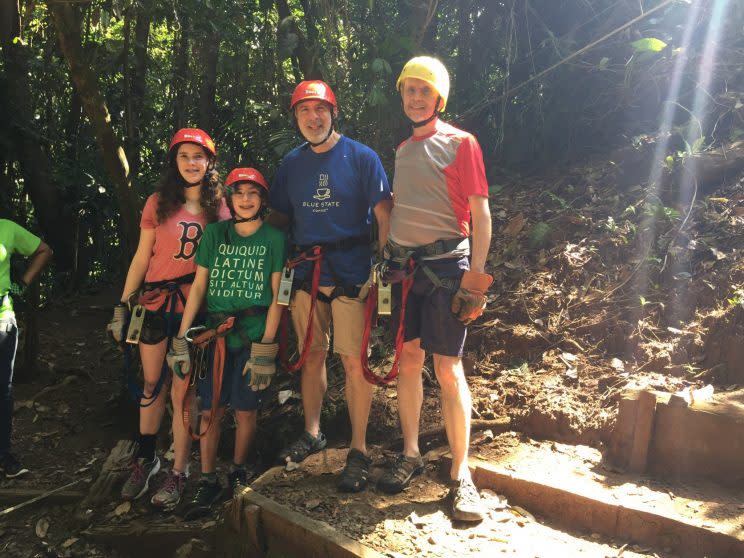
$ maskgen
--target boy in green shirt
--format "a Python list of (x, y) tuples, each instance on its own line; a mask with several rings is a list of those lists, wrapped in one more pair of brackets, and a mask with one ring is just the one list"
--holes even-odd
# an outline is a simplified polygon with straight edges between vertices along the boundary
[[(268, 194), (268, 185), (261, 173), (251, 168), (239, 168), (232, 171), (226, 180), (227, 204), (234, 219), (207, 225), (196, 255), (197, 270), (184, 312), (180, 329), (168, 358), (172, 369), (186, 373), (190, 363), (185, 337), (206, 295), (209, 320), (208, 327), (216, 327), (230, 315), (236, 318), (234, 327), (227, 336), (220, 400), (216, 416), (211, 416), (213, 387), (211, 373), (207, 373), (199, 388), (202, 422), (201, 453), (201, 481), (192, 503), (192, 510), (207, 510), (220, 496), (222, 489), (216, 476), (216, 456), (220, 433), (219, 422), (228, 403), (235, 411), (237, 425), (234, 458), (229, 478), (234, 493), (246, 485), (250, 476), (245, 465), (256, 432), (257, 408), (275, 370), (275, 359), (278, 348), (275, 338), (282, 311), (276, 302), (282, 269), (286, 256), (286, 237), (280, 230), (262, 222)], [(213, 428), (208, 428), (209, 421), (215, 421)]]
[[(12, 296), (22, 296), (29, 284), (35, 280), (47, 263), (52, 254), (51, 248), (39, 238), (10, 220), (0, 219), (0, 405), (0, 471), (8, 478), (16, 477), (27, 472), (20, 464), (11, 452), (12, 411), (13, 413), (12, 384), (14, 363), (18, 339), (18, 330), (13, 307)], [(12, 254), (18, 254), (30, 258), (25, 272), (19, 282), (10, 281), (10, 262)]]

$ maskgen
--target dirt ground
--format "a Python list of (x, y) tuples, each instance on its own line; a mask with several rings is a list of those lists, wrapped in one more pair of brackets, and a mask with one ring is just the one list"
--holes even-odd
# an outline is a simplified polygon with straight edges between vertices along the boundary
[[(591, 163), (550, 176), (527, 179), (514, 178), (494, 188), (491, 204), (495, 232), (488, 265), (495, 278), (485, 315), (471, 327), (464, 360), (473, 398), (473, 419), (476, 430), (515, 430), (538, 439), (603, 448), (613, 427), (620, 393), (631, 386), (669, 392), (712, 384), (717, 392), (744, 386), (744, 264), (740, 255), (744, 249), (744, 185), (740, 177), (691, 205), (676, 203), (673, 189), (661, 190), (653, 198), (639, 184), (618, 188), (618, 164)], [(0, 481), (0, 489), (53, 489), (77, 480), (95, 477), (115, 441), (134, 436), (137, 411), (122, 390), (121, 354), (107, 343), (103, 334), (117, 286), (46, 305), (40, 312), (40, 373), (31, 381), (15, 383), (14, 448), (31, 471), (20, 479)], [(341, 500), (332, 488), (333, 476), (321, 474), (311, 494), (294, 494), (290, 473), (270, 495), (310, 514), (319, 516), (371, 546), (402, 555), (437, 556), (480, 549), (520, 555), (516, 541), (552, 540), (555, 547), (576, 548), (570, 556), (644, 556), (646, 550), (577, 533), (565, 534), (506, 507), (499, 495), (488, 495), (490, 519), (478, 528), (462, 529), (443, 516), (445, 489), (432, 464), (411, 489), (396, 499), (373, 492)], [(129, 511), (117, 510), (118, 500), (97, 509), (76, 513), (75, 504), (38, 504), (0, 518), (0, 556), (115, 556), (115, 552), (81, 534), (92, 526), (171, 520), (138, 503)], [(262, 465), (267, 469), (279, 447), (297, 433), (302, 425), (298, 378), (281, 374), (261, 414), (257, 447)], [(397, 398), (393, 387), (377, 389), (368, 432), (378, 466), (398, 446)], [(340, 367), (334, 360), (329, 363), (329, 391), (323, 413), (324, 428), (334, 448), (344, 447), (349, 437)], [(422, 428), (423, 451), (435, 450), (446, 443), (440, 419), (436, 378), (427, 370)], [(347, 514), (331, 514), (342, 502), (345, 508), (376, 509), (368, 515), (356, 513), (353, 529)], [(384, 340), (374, 350), (377, 364), (385, 369)], [(164, 424), (159, 441), (162, 454), (168, 450), (168, 429)], [(220, 453), (230, 458), (229, 432)], [(191, 470), (198, 470), (196, 450)], [(290, 397), (280, 405), (279, 392)]]

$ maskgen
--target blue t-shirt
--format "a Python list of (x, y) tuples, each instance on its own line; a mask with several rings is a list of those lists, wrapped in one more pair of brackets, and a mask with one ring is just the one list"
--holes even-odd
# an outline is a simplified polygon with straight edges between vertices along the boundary
[[(371, 212), (378, 202), (391, 198), (389, 184), (378, 155), (370, 148), (343, 135), (332, 149), (324, 153), (314, 153), (306, 142), (286, 155), (277, 171), (270, 193), (271, 207), (291, 218), (291, 239), (293, 244), (301, 246), (333, 242), (356, 237), (370, 238)], [(347, 249), (326, 251), (323, 258), (321, 285), (356, 285), (365, 282), (369, 275), (372, 257), (369, 242)], [(311, 268), (310, 262), (297, 267), (295, 275), (298, 280), (304, 278)], [(329, 271), (329, 262), (333, 272)]]

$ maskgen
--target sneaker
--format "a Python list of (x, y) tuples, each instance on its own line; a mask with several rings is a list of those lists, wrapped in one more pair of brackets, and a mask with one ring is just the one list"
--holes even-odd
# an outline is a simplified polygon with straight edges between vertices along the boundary
[(217, 481), (212, 482), (202, 478), (199, 482), (196, 492), (189, 503), (184, 514), (184, 519), (189, 520), (198, 518), (208, 514), (213, 504), (219, 500), (223, 491), (222, 485)]
[(453, 500), (452, 515), (453, 519), (464, 521), (475, 522), (483, 520), (485, 516), (485, 510), (477, 489), (470, 478), (452, 482), (456, 483), (453, 488)]
[(149, 481), (160, 469), (160, 462), (157, 456), (151, 461), (147, 461), (143, 458), (137, 458), (133, 460), (130, 465), (131, 472), (129, 477), (125, 482), (121, 491), (121, 496), (123, 500), (136, 500), (146, 493), (149, 487)]
[(412, 477), (422, 473), (424, 469), (424, 463), (421, 456), (412, 457), (408, 457), (403, 454), (398, 454), (389, 469), (383, 473), (377, 484), (379, 489), (388, 494), (394, 494), (402, 491), (407, 487)]
[(371, 465), (371, 459), (365, 455), (358, 449), (352, 448), (348, 453), (345, 467), (340, 476), (338, 486), (338, 490), (342, 492), (359, 492), (365, 489), (367, 485), (369, 476), (369, 469)]
[(164, 511), (169, 511), (174, 509), (180, 501), (187, 481), (187, 477), (185, 473), (177, 473), (171, 470), (165, 480), (162, 486), (153, 496), (151, 500), (152, 505)]
[(289, 461), (296, 463), (302, 462), (310, 455), (318, 452), (322, 450), (326, 447), (327, 443), (325, 436), (320, 431), (317, 437), (314, 437), (305, 430), (302, 435), (293, 443), (286, 447), (279, 455), (279, 459), (281, 463), (285, 463)]
[(231, 471), (228, 475), (228, 483), (233, 497), (238, 497), (249, 484), (249, 476), (252, 477), (246, 469), (241, 468)]
[(0, 460), (0, 471), (4, 474), (6, 478), (15, 478), (20, 476), (29, 472), (29, 470), (21, 465), (15, 457), (10, 453), (6, 453)]

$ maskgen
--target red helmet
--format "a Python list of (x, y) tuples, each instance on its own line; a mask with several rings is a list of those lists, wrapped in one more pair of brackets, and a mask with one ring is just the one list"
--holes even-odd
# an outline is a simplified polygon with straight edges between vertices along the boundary
[(171, 141), (169, 148), (169, 150), (181, 143), (188, 142), (198, 144), (208, 151), (214, 158), (216, 155), (216, 151), (214, 143), (211, 137), (207, 133), (200, 129), (196, 128), (182, 128), (176, 132)]
[(337, 109), (337, 104), (335, 96), (330, 87), (324, 82), (320, 80), (307, 80), (301, 82), (295, 89), (292, 96), (289, 110), (293, 110), (296, 105), (302, 101), (315, 99), (327, 102), (332, 105), (334, 109)]
[(268, 184), (263, 175), (257, 170), (253, 168), (236, 168), (230, 172), (225, 182), (225, 187), (228, 188), (234, 184), (242, 182), (249, 182), (254, 183), (262, 187), (268, 192), (269, 188)]

